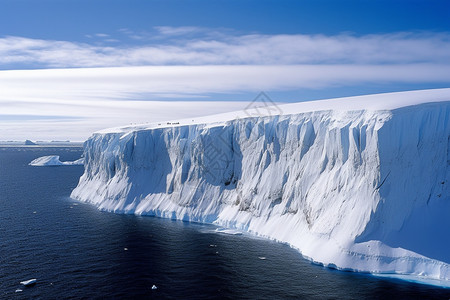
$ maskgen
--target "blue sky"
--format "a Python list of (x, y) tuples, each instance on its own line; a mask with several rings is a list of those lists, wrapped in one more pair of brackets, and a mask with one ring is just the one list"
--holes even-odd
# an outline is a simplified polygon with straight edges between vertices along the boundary
[[(88, 105), (77, 114), (68, 114), (66, 109), (74, 110), (73, 103), (84, 100), (115, 108), (118, 101), (250, 101), (263, 89), (277, 102), (290, 102), (374, 93), (446, 87), (450, 87), (450, 2), (429, 0), (365, 1), (288, 1), (244, 0), (238, 1), (192, 0), (172, 1), (130, 0), (126, 1), (108, 0), (0, 0), (0, 134), (9, 138), (23, 138), (29, 127), (36, 128), (36, 119), (50, 127), (57, 118), (59, 127), (58, 138), (64, 138), (63, 119), (67, 116), (67, 126), (80, 125), (81, 120), (93, 120), (96, 116), (87, 116)], [(112, 124), (99, 122), (86, 128), (82, 135), (71, 134), (69, 138), (84, 139), (91, 130)], [(141, 122), (145, 117), (133, 118), (133, 114), (116, 122)], [(42, 129), (35, 137), (46, 138), (57, 133)], [(49, 109), (46, 102), (41, 104), (45, 111), (29, 103), (41, 103), (42, 99), (53, 104), (53, 109)], [(23, 124), (21, 133), (12, 131), (14, 116), (18, 122), (13, 125)], [(149, 114), (149, 119), (158, 120), (159, 114)], [(67, 68), (85, 71), (66, 73)], [(111, 68), (106, 74), (97, 68)], [(230, 110), (241, 106), (236, 104), (228, 106)], [(213, 109), (202, 113), (217, 112)]]
[(177, 1), (169, 0), (154, 1), (150, 0), (38, 0), (1, 0), (0, 25), (2, 35), (11, 35), (35, 38), (77, 41), (86, 41), (85, 35), (101, 32), (115, 35), (119, 29), (126, 28), (136, 31), (149, 31), (156, 26), (167, 26), (178, 27), (189, 26), (213, 28), (229, 28), (244, 32), (255, 32), (269, 34), (294, 34), (298, 33), (335, 35), (344, 32), (351, 32), (356, 34), (385, 33), (404, 31), (450, 31), (449, 15), (450, 5), (448, 1), (422, 0), (360, 0), (356, 1), (316, 0), (303, 1), (231, 0), (181, 0)]

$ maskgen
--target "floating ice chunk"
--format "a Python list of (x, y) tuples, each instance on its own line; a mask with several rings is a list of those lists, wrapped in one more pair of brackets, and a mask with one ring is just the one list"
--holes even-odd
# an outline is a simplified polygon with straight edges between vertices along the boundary
[(216, 232), (225, 234), (236, 235), (242, 235), (242, 232), (234, 229), (218, 228), (214, 231)]
[(28, 280), (20, 282), (20, 284), (24, 285), (25, 286), (31, 286), (35, 284), (36, 284), (37, 279), (36, 281), (36, 279), (32, 279)]
[(155, 286), (154, 284), (151, 288), (152, 290), (156, 290), (157, 288), (156, 284)]
[(16, 293), (24, 291), (21, 289), (16, 289), (15, 291)]
[(257, 257), (261, 260), (266, 260), (266, 257)]
[(49, 156), (46, 156), (40, 157), (34, 160), (29, 163), (30, 166), (53, 166), (74, 165), (83, 165), (84, 163), (84, 158), (81, 158), (77, 160), (73, 161), (62, 162), (60, 161), (60, 157), (57, 155), (53, 155)]
[(45, 156), (35, 159), (29, 163), (29, 165), (34, 166), (59, 166), (63, 164), (59, 159), (60, 157), (56, 155), (54, 156)]

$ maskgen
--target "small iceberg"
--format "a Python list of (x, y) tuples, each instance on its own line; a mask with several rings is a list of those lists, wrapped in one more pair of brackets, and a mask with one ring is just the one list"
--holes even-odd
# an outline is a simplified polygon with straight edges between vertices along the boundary
[(31, 166), (55, 166), (76, 165), (83, 165), (84, 163), (84, 158), (80, 158), (80, 159), (73, 161), (60, 162), (60, 156), (56, 155), (52, 155), (50, 156), (45, 156), (35, 159), (28, 164)]
[(152, 290), (156, 290), (157, 288), (156, 284), (155, 286), (154, 284), (151, 288)]
[(16, 293), (24, 291), (21, 289), (16, 289), (15, 291)]
[(257, 257), (261, 260), (266, 260), (266, 257)]
[(31, 286), (35, 284), (36, 284), (37, 279), (32, 279), (28, 280), (20, 282), (20, 284), (21, 284), (25, 286)]
[(242, 232), (237, 230), (231, 229), (222, 228), (218, 228), (214, 231), (216, 232), (225, 234), (236, 235), (242, 235)]

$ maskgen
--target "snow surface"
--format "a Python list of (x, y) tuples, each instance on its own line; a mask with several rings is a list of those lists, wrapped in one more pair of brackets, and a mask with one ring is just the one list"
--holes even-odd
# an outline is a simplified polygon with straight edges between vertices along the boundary
[(196, 119), (129, 127), (119, 127), (98, 132), (85, 142), (85, 171), (71, 196), (78, 200), (93, 203), (103, 210), (147, 215), (214, 224), (231, 229), (245, 231), (290, 244), (313, 262), (340, 269), (394, 275), (444, 286), (450, 286), (450, 217), (450, 88), (353, 97), (258, 108)]
[(57, 155), (53, 155), (51, 156), (45, 156), (35, 159), (28, 164), (31, 166), (54, 166), (75, 165), (83, 165), (84, 163), (84, 158), (81, 158), (75, 161), (71, 161), (63, 162), (60, 161), (60, 157)]

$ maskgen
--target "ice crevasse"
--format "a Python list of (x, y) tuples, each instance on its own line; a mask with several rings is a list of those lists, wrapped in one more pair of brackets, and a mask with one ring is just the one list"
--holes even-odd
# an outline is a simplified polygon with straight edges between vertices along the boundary
[(290, 104), (225, 114), (161, 124), (113, 128), (94, 133), (84, 144), (85, 170), (71, 196), (76, 199), (94, 204), (103, 210), (121, 213), (130, 213), (207, 223), (246, 231), (287, 243), (315, 262), (339, 269), (405, 276), (420, 281), (428, 281), (450, 287), (450, 89), (438, 89), (343, 98)]

